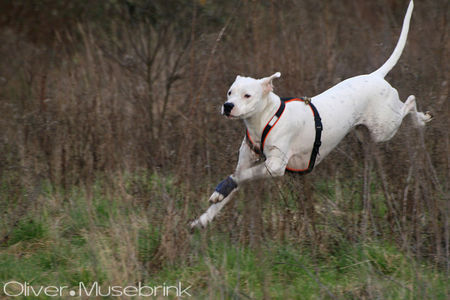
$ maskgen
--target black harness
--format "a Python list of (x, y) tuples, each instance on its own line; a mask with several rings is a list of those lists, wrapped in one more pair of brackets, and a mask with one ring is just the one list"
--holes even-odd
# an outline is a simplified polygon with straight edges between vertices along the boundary
[(304, 174), (308, 173), (312, 171), (314, 167), (317, 155), (318, 155), (321, 144), (321, 134), (323, 129), (321, 119), (319, 113), (316, 108), (311, 102), (311, 98), (305, 97), (299, 98), (280, 98), (281, 102), (279, 107), (275, 114), (269, 121), (264, 128), (261, 138), (260, 146), (255, 145), (252, 140), (249, 134), (248, 130), (246, 130), (246, 140), (250, 148), (264, 160), (267, 158), (264, 154), (264, 147), (265, 141), (272, 128), (274, 127), (282, 115), (285, 109), (287, 103), (294, 101), (303, 101), (307, 105), (309, 105), (313, 113), (314, 117), (316, 133), (312, 151), (309, 163), (307, 169), (294, 169), (286, 167), (286, 171), (297, 173)]

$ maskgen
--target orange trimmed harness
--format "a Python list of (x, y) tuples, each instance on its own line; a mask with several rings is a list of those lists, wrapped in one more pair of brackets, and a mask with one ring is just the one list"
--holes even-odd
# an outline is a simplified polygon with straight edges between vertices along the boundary
[(274, 127), (282, 115), (285, 109), (287, 103), (294, 101), (301, 101), (310, 107), (314, 116), (315, 125), (316, 133), (312, 151), (309, 163), (307, 169), (295, 169), (286, 167), (286, 171), (302, 174), (306, 174), (312, 171), (314, 167), (317, 155), (318, 155), (321, 144), (321, 134), (323, 129), (321, 119), (319, 113), (316, 108), (311, 102), (311, 98), (305, 97), (299, 98), (280, 98), (281, 101), (278, 109), (274, 115), (268, 122), (264, 128), (261, 138), (260, 146), (255, 145), (250, 136), (248, 129), (246, 131), (246, 140), (250, 148), (264, 160), (266, 159), (264, 152), (264, 147), (265, 141), (272, 128)]

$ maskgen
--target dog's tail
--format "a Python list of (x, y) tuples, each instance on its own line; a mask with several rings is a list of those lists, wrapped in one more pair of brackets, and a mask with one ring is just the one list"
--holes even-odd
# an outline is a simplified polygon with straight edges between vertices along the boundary
[(402, 29), (398, 42), (393, 52), (387, 61), (378, 69), (371, 74), (380, 76), (384, 78), (388, 73), (396, 64), (400, 57), (405, 46), (409, 29), (410, 21), (414, 5), (412, 0), (411, 0), (408, 7), (406, 14), (404, 18)]

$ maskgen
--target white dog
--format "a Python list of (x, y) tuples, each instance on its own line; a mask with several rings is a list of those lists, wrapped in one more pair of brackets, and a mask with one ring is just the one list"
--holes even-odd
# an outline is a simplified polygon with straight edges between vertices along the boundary
[[(279, 72), (265, 78), (259, 79), (238, 76), (228, 91), (228, 98), (222, 108), (222, 113), (228, 117), (243, 119), (247, 129), (247, 134), (240, 148), (238, 165), (235, 172), (219, 184), (209, 200), (214, 204), (198, 219), (191, 223), (191, 227), (203, 227), (214, 218), (221, 209), (231, 198), (241, 184), (253, 179), (284, 176), (286, 170), (297, 172), (308, 172), (335, 148), (338, 143), (357, 125), (363, 125), (367, 127), (373, 140), (377, 142), (387, 141), (393, 137), (405, 116), (411, 114), (415, 124), (421, 127), (432, 118), (428, 113), (417, 112), (414, 95), (409, 96), (405, 103), (401, 102), (397, 91), (384, 78), (395, 65), (400, 57), (406, 42), (413, 5), (411, 0), (406, 14), (399, 40), (390, 58), (377, 70), (371, 74), (358, 76), (346, 80), (312, 98), (284, 100), (273, 93), (272, 80), (281, 76)], [(320, 146), (320, 156), (316, 156)]]

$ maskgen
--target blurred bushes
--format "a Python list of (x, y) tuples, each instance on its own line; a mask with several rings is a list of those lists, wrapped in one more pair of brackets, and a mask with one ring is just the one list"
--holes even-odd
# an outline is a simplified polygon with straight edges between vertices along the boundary
[[(227, 89), (237, 74), (259, 77), (281, 70), (282, 76), (274, 88), (279, 96), (315, 95), (345, 78), (374, 70), (385, 61), (396, 44), (407, 2), (386, 0), (363, 3), (359, 1), (195, 1), (3, 1), (0, 5), (0, 171), (1, 184), (0, 206), (5, 213), (1, 221), (0, 240), (5, 241), (27, 214), (39, 212), (42, 207), (41, 199), (47, 180), (66, 193), (61, 199), (70, 202), (70, 191), (75, 185), (85, 190), (90, 200), (97, 178), (106, 178), (109, 193), (136, 200), (143, 206), (159, 205), (167, 209), (168, 218), (154, 221), (159, 231), (140, 231), (140, 237), (151, 236), (173, 260), (187, 249), (187, 235), (181, 228), (207, 205), (205, 201), (217, 181), (233, 171), (244, 130), (242, 123), (225, 120), (218, 113)], [(243, 201), (234, 203), (217, 222), (215, 230), (227, 232), (232, 240), (257, 247), (264, 239), (308, 243), (325, 256), (343, 239), (353, 242), (374, 238), (392, 240), (409, 254), (430, 258), (442, 265), (448, 264), (449, 234), (448, 227), (449, 129), (448, 90), (448, 0), (416, 2), (407, 45), (401, 59), (388, 78), (404, 100), (410, 94), (416, 94), (420, 111), (432, 110), (436, 119), (423, 131), (416, 131), (407, 119), (391, 142), (369, 147), (357, 141), (352, 132), (312, 174), (302, 178), (287, 177), (281, 180), (244, 188)], [(137, 182), (129, 193), (129, 187), (112, 184), (117, 177), (138, 173), (145, 169), (171, 179), (180, 190), (177, 196), (163, 196), (164, 202), (155, 203), (145, 184)], [(106, 198), (100, 198), (95, 209), (105, 224), (111, 217)], [(154, 245), (140, 244), (143, 249), (154, 250)], [(140, 255), (147, 264), (151, 256)], [(364, 151), (371, 153), (364, 162)]]

